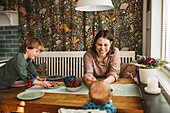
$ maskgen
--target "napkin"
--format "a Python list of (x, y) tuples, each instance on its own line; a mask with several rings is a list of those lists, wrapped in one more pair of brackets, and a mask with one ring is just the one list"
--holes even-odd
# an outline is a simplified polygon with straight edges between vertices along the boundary
[(91, 110), (93, 109), (88, 110), (76, 109), (71, 109), (61, 108), (57, 111), (60, 113), (106, 113), (108, 112), (101, 110), (97, 109)]

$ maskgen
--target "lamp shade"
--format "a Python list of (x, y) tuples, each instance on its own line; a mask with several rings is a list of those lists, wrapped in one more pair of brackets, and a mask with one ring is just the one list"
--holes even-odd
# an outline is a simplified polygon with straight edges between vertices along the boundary
[(107, 10), (115, 8), (114, 7), (111, 0), (79, 0), (77, 3), (75, 10), (82, 11), (100, 11)]

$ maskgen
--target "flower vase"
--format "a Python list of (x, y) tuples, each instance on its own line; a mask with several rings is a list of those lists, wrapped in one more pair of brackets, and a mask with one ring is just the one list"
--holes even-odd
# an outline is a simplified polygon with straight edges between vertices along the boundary
[(157, 69), (145, 69), (139, 68), (139, 74), (140, 82), (144, 84), (147, 84), (147, 78), (152, 77), (156, 77), (156, 75)]

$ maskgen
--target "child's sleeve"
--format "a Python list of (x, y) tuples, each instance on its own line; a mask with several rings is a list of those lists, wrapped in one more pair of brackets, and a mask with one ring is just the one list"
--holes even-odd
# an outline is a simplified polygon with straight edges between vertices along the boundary
[(27, 70), (27, 66), (25, 62), (23, 61), (25, 60), (20, 59), (22, 60), (18, 60), (15, 66), (16, 66), (17, 72), (23, 81), (24, 79), (24, 82), (27, 82), (27, 76), (28, 76), (27, 72), (26, 68)]
[(31, 61), (30, 59), (29, 64), (27, 68), (30, 73), (33, 74), (33, 75), (35, 79), (38, 75), (38, 73), (34, 65)]
[[(24, 55), (19, 54), (16, 60), (15, 68), (16, 68), (18, 74), (21, 78), (21, 79), (25, 81), (23, 82), (27, 82), (28, 78), (27, 80), (28, 75), (27, 70), (31, 72), (32, 72), (32, 74), (37, 76), (38, 74), (32, 62), (31, 61), (30, 59), (27, 63), (24, 57), (22, 56)], [(33, 79), (32, 78), (31, 83), (33, 83), (35, 79)]]

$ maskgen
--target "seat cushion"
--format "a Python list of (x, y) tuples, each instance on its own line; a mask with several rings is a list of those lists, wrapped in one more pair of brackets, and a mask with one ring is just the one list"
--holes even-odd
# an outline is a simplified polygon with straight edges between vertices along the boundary
[(134, 66), (130, 66), (130, 64), (128, 63), (122, 63), (121, 65), (120, 74), (120, 78), (134, 78), (136, 75), (136, 67)]

